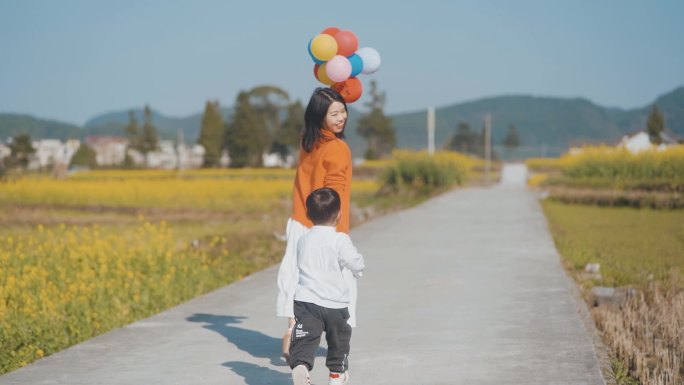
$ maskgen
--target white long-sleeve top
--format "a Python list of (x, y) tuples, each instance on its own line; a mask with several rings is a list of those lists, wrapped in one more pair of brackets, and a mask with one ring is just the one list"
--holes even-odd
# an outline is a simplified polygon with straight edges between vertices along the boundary
[(359, 277), (365, 267), (363, 257), (357, 250), (347, 234), (336, 231), (335, 227), (315, 225), (311, 228), (309, 232), (300, 238), (297, 245), (297, 284), (293, 300), (313, 303), (323, 307), (332, 308), (341, 308), (348, 307), (355, 298), (355, 288), (351, 288), (342, 271), (347, 268), (355, 277)]

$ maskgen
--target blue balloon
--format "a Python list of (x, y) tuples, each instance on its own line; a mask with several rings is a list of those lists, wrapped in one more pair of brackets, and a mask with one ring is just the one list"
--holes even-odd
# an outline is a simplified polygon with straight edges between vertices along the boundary
[(308, 52), (310, 56), (315, 63), (316, 64), (320, 65), (322, 64), (326, 62), (324, 61), (318, 60), (313, 54), (311, 50), (311, 46), (313, 39), (314, 38), (311, 38), (308, 44), (307, 49), (308, 47)]
[(363, 61), (362, 59), (359, 55), (355, 54), (350, 55), (348, 58), (352, 66), (352, 71), (350, 76), (354, 77), (361, 73), (363, 69)]

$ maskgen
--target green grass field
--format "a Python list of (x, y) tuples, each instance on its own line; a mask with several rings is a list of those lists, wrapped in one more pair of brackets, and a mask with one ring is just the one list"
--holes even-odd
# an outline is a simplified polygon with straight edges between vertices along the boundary
[(684, 210), (660, 210), (574, 205), (545, 200), (542, 204), (557, 247), (567, 266), (576, 271), (582, 270), (587, 263), (601, 263), (602, 281), (595, 283), (605, 286), (644, 286), (649, 280), (664, 281), (671, 272), (684, 276)]

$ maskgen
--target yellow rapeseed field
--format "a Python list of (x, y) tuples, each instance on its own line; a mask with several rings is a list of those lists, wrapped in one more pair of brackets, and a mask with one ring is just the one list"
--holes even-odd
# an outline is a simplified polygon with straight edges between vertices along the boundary
[[(79, 174), (63, 180), (47, 178), (25, 178), (5, 183), (0, 190), (0, 203), (88, 207), (122, 207), (133, 208), (200, 209), (239, 212), (267, 211), (291, 196), (294, 172), (290, 170), (273, 171), (243, 170), (239, 172), (231, 170), (215, 170), (186, 172), (182, 174), (161, 170), (139, 171), (97, 171), (91, 174)], [(361, 180), (353, 182), (352, 191), (360, 194), (377, 189), (377, 183), (373, 181)]]
[[(208, 252), (211, 248), (194, 248), (187, 244), (179, 244), (173, 230), (165, 223), (154, 224), (142, 222), (137, 227), (104, 232), (98, 226), (78, 227), (59, 226), (47, 228), (40, 225), (18, 236), (0, 236), (0, 372), (5, 372), (80, 341), (154, 313), (218, 286), (238, 274), (244, 273), (244, 269), (229, 269), (218, 265), (226, 262), (221, 255)], [(216, 238), (213, 242), (218, 243), (222, 239)]]
[[(293, 183), (294, 170), (189, 170), (188, 171), (124, 170), (99, 171), (77, 174), (61, 180), (44, 177), (28, 177), (0, 183), (0, 209), (7, 205), (37, 209), (89, 210), (96, 216), (100, 209), (137, 208), (141, 209), (214, 211), (226, 212), (220, 224), (151, 223), (142, 218), (101, 226), (88, 226), (3, 224), (0, 228), (0, 374), (22, 366), (36, 359), (135, 320), (151, 315), (232, 281), (275, 262), (283, 252), (273, 233), (284, 230)], [(353, 180), (353, 197), (372, 195), (378, 188), (378, 182), (371, 180)]]
[(564, 175), (573, 178), (611, 178), (634, 179), (662, 178), (669, 179), (684, 179), (684, 145), (666, 147), (662, 150), (654, 149), (632, 154), (626, 148), (603, 146), (588, 146), (569, 152), (558, 158), (530, 158), (525, 162), (531, 170), (544, 172), (555, 171), (562, 171)]
[(624, 148), (606, 147), (587, 147), (574, 154), (565, 154), (560, 161), (565, 175), (575, 178), (607, 178), (640, 179), (658, 178), (663, 179), (684, 179), (684, 146), (673, 146), (660, 150), (654, 149), (633, 154)]
[(206, 169), (170, 170), (145, 169), (137, 170), (95, 170), (84, 172), (73, 173), (68, 179), (81, 179), (85, 180), (100, 179), (157, 179), (180, 178), (260, 178), (268, 179), (279, 178), (291, 180), (295, 173), (295, 169), (271, 168), (237, 168), (233, 169), (221, 168), (210, 168)]
[(46, 179), (23, 179), (4, 186), (0, 192), (0, 203), (12, 203), (69, 206), (93, 206), (155, 208), (187, 208), (229, 211), (251, 209), (267, 209), (273, 198), (286, 198), (292, 191), (292, 181), (277, 179), (269, 180), (259, 179), (255, 180), (197, 179), (170, 179), (74, 180), (58, 180)]

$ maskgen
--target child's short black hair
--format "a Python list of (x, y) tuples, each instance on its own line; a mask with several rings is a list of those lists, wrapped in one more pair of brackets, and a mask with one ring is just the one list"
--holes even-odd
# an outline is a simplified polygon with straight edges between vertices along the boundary
[(306, 199), (307, 215), (315, 225), (326, 224), (334, 222), (340, 210), (340, 196), (335, 190), (328, 188), (320, 188), (313, 191)]

